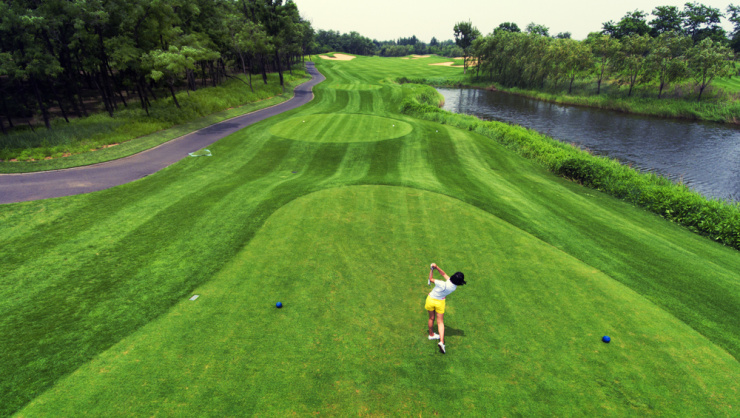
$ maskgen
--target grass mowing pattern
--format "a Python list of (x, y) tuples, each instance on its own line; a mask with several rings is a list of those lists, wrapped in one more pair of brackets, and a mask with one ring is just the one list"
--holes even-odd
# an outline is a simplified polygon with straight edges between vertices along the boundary
[[(738, 406), (740, 287), (740, 255), (632, 206), (561, 179), (474, 133), (397, 114), (406, 89), (386, 84), (373, 91), (337, 91), (330, 83), (371, 83), (401, 74), (453, 75), (461, 70), (429, 66), (422, 60), (359, 58), (349, 62), (318, 62), (328, 82), (315, 88), (315, 101), (304, 107), (250, 127), (209, 146), (215, 157), (186, 159), (138, 182), (87, 195), (0, 206), (0, 282), (9, 297), (0, 300), (1, 413), (76, 415), (83, 411), (113, 415), (193, 414), (208, 410), (216, 414), (267, 414), (323, 412), (336, 415), (417, 413), (548, 414), (730, 415)], [(402, 120), (414, 129), (398, 139), (372, 142), (303, 142), (276, 137), (270, 129), (295, 118), (336, 112)], [(448, 355), (442, 357), (425, 337), (426, 317), (422, 307), (428, 263), (433, 260), (447, 270), (464, 270), (471, 283), (449, 297)], [(608, 346), (599, 341), (606, 333), (614, 338)]]
[(323, 114), (298, 117), (274, 125), (269, 131), (274, 135), (289, 139), (314, 142), (337, 142), (341, 143), (377, 141), (402, 137), (412, 131), (412, 126), (406, 122), (376, 116), (352, 114)]
[[(636, 409), (701, 413), (693, 397), (704, 392), (697, 375), (708, 378), (704, 385), (714, 386), (730, 382), (734, 360), (716, 346), (703, 353), (701, 364), (671, 379), (654, 371), (656, 355), (689, 362), (688, 354), (707, 347), (707, 341), (693, 330), (602, 273), (487, 213), (449, 197), (407, 188), (375, 186), (333, 188), (300, 198), (278, 210), (243, 251), (206, 285), (196, 290), (200, 297), (195, 303), (184, 303), (63, 381), (60, 389), (32, 404), (28, 415), (85, 412), (94, 415), (109, 415), (110, 401), (127, 414), (187, 415), (193, 411), (207, 411), (212, 415), (251, 415), (270, 410), (275, 415), (349, 412), (408, 415), (418, 411), (452, 412), (470, 403), (466, 413), (490, 415), (502, 410), (517, 414), (543, 414), (538, 403), (525, 401), (531, 396), (545, 397), (553, 411), (572, 410), (595, 415), (614, 397)], [(466, 265), (476, 284), (460, 289), (450, 301), (447, 329), (448, 358), (439, 357), (432, 342), (426, 341), (419, 310), (428, 289), (419, 270), (434, 255), (453, 265)], [(599, 343), (600, 331), (608, 331), (616, 341), (609, 345)], [(426, 243), (436, 241), (440, 229), (450, 238), (439, 242), (432, 251)], [(151, 391), (165, 382), (168, 396)], [(443, 375), (445, 386), (428, 385)], [(272, 306), (279, 300), (287, 302), (281, 311)], [(378, 260), (393, 260), (376, 271)], [(725, 399), (709, 401), (721, 409)], [(107, 394), (95, 388), (117, 388)], [(450, 387), (461, 397), (449, 396)], [(102, 394), (104, 402), (91, 401)]]

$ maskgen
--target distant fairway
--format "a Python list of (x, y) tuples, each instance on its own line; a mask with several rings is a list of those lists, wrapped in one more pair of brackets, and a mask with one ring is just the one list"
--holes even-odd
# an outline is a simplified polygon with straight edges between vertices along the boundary
[[(427, 65), (445, 60), (437, 57), (408, 60), (358, 57), (351, 61), (317, 61), (317, 67), (328, 80), (315, 88), (315, 100), (304, 107), (251, 126), (212, 145), (213, 157), (186, 159), (138, 182), (89, 195), (0, 206), (0, 281), (8, 296), (0, 301), (1, 415), (40, 416), (244, 416), (324, 415), (633, 416), (730, 416), (738, 414), (740, 363), (740, 254), (610, 197), (556, 177), (478, 134), (401, 115), (397, 109), (408, 89), (383, 81), (398, 76), (455, 77), (461, 69)], [(441, 355), (426, 337), (426, 278), (431, 261), (449, 272), (464, 271), (469, 283), (447, 298), (447, 355)], [(376, 88), (340, 89), (337, 85), (380, 86)], [(600, 342), (603, 334), (613, 337), (610, 345)]]
[(359, 90), (357, 91), (368, 90), (377, 90), (383, 87), (380, 85), (375, 85), (360, 83), (355, 83), (353, 84), (335, 84), (327, 87), (338, 90), (345, 90), (352, 91)]
[(404, 136), (411, 132), (413, 128), (410, 124), (401, 121), (375, 116), (351, 114), (328, 114), (326, 115), (313, 115), (294, 118), (274, 125), (269, 131), (273, 134), (284, 138), (314, 142), (362, 142), (392, 139)]

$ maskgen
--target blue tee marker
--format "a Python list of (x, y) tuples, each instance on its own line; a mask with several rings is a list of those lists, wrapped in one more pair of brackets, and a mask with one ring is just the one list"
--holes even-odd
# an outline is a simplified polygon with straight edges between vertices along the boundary
[(277, 302), (276, 305), (277, 308), (282, 308), (283, 305), (282, 302)]
[(610, 341), (611, 340), (609, 336), (604, 336), (603, 335), (602, 340), (605, 343), (609, 343)]

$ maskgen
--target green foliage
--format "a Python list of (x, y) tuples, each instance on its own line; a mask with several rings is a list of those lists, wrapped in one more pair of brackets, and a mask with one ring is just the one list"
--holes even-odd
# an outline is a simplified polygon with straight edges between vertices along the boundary
[[(148, 117), (144, 110), (136, 106), (116, 113), (114, 117), (104, 114), (98, 114), (66, 123), (60, 120), (55, 121), (52, 130), (46, 131), (17, 130), (4, 137), (3, 148), (0, 148), (0, 160), (5, 160), (0, 169), (3, 172), (13, 172), (16, 162), (6, 162), (12, 159), (20, 161), (37, 161), (36, 165), (48, 166), (46, 162), (37, 162), (46, 158), (56, 159), (73, 155), (89, 153), (91, 149), (99, 150), (109, 145), (118, 145), (155, 132), (230, 108), (266, 99), (280, 94), (281, 90), (274, 76), (270, 76), (273, 82), (267, 85), (259, 84), (255, 86), (254, 93), (250, 91), (241, 80), (230, 80), (221, 86), (200, 89), (195, 92), (181, 92), (177, 95), (182, 108), (173, 111), (172, 98), (161, 99), (150, 106)], [(304, 71), (294, 71), (295, 75), (287, 77), (290, 84), (295, 84), (305, 76)], [(33, 165), (24, 167), (29, 171), (36, 171)], [(47, 169), (55, 169), (50, 161)], [(152, 142), (149, 147), (159, 145)], [(138, 151), (144, 150), (137, 147)]]
[(698, 99), (701, 100), (701, 96), (705, 89), (715, 78), (726, 77), (733, 74), (735, 68), (734, 61), (734, 55), (730, 48), (720, 43), (716, 43), (707, 37), (697, 44), (689, 51), (688, 56), (689, 67), (692, 71), (692, 75), (700, 89)]
[(647, 15), (644, 11), (636, 10), (632, 12), (627, 12), (623, 18), (616, 24), (612, 21), (607, 22), (603, 24), (603, 29), (602, 33), (607, 34), (617, 39), (621, 39), (628, 36), (640, 36), (649, 34), (651, 29), (646, 21)]
[[(102, 104), (109, 116), (128, 107), (127, 98), (137, 100), (146, 111), (153, 98), (152, 90), (164, 87), (169, 89), (174, 105), (179, 107), (174, 85), (185, 84), (190, 91), (198, 90), (197, 78), (216, 86), (228, 78), (230, 68), (239, 65), (245, 74), (261, 72), (266, 83), (266, 72), (277, 71), (283, 85), (282, 69), (298, 63), (313, 35), (310, 23), (302, 20), (294, 2), (245, 2), (184, 0), (179, 2), (138, 0), (75, 2), (55, 0), (39, 2), (24, 0), (3, 4), (0, 9), (0, 74), (1, 118), (20, 124), (40, 113), (47, 128), (52, 129), (51, 106), (58, 108), (64, 119), (87, 116), (90, 96)], [(234, 40), (238, 33), (254, 35), (253, 42)], [(260, 36), (255, 27), (266, 30), (269, 36)]]
[(466, 74), (469, 64), (467, 58), (472, 55), (472, 47), (476, 39), (481, 36), (480, 31), (469, 22), (458, 22), (453, 26), (455, 42), (463, 51), (463, 74)]
[(634, 88), (637, 84), (648, 81), (652, 75), (647, 61), (647, 57), (652, 48), (653, 39), (647, 34), (631, 34), (622, 38), (620, 43), (621, 47), (617, 53), (617, 59), (613, 65), (618, 75), (617, 81), (621, 84), (629, 84), (628, 97), (631, 96)]

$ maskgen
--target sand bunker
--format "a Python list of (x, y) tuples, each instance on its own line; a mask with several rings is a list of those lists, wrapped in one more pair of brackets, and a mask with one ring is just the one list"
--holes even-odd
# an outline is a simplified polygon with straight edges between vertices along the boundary
[(432, 56), (430, 55), (418, 55), (412, 54), (411, 57), (415, 59), (426, 58), (428, 58)]
[(320, 58), (328, 60), (329, 60), (349, 61), (357, 57), (353, 56), (339, 53), (335, 53), (333, 58), (326, 55), (319, 55)]

